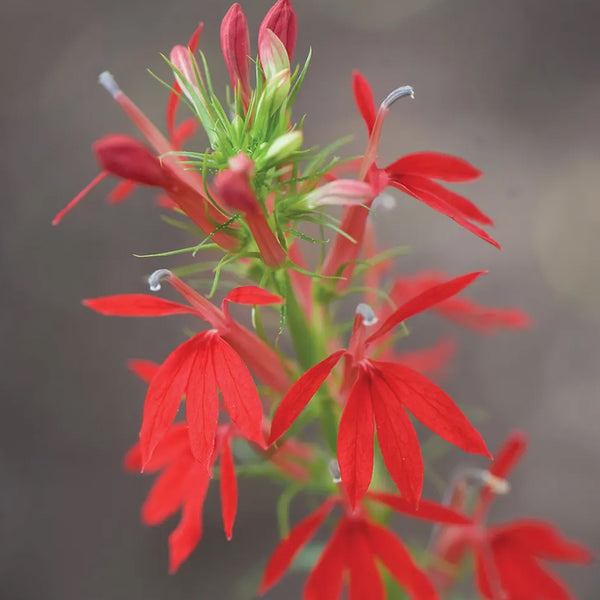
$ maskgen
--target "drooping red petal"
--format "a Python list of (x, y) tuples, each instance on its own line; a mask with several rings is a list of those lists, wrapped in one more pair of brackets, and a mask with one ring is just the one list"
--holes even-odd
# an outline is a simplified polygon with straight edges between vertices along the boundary
[(438, 212), (452, 219), (459, 225), (500, 250), (501, 246), (482, 229), (472, 223), (464, 217), (463, 213), (459, 211), (421, 185), (421, 178), (410, 175), (405, 175), (401, 179), (393, 178), (390, 179), (390, 185), (405, 192), (426, 204)]
[(191, 307), (178, 303), (162, 299), (162, 298), (145, 294), (123, 294), (83, 300), (82, 304), (87, 307), (106, 316), (139, 317), (153, 317), (166, 316), (178, 314), (195, 314), (195, 312)]
[(373, 361), (388, 387), (402, 404), (422, 423), (443, 439), (468, 452), (491, 457), (481, 436), (447, 394), (435, 384), (419, 373), (402, 365), (392, 363)]
[[(175, 462), (166, 468), (158, 477), (154, 483), (147, 498), (142, 507), (142, 522), (147, 525), (157, 525), (175, 513), (183, 502), (184, 492), (186, 488), (186, 480), (190, 470), (194, 465), (194, 461), (191, 456)], [(205, 477), (208, 479), (208, 472)]]
[(278, 582), (288, 569), (295, 557), (314, 535), (327, 517), (335, 503), (333, 500), (327, 500), (321, 507), (312, 513), (294, 527), (286, 538), (281, 541), (267, 563), (259, 589), (259, 594), (263, 594), (270, 588)]
[(140, 444), (142, 455), (142, 468), (149, 462), (156, 447), (169, 429), (179, 408), (182, 398), (187, 390), (190, 374), (198, 349), (198, 335), (181, 345), (172, 353), (166, 359), (152, 380), (147, 393), (144, 408), (143, 420), (140, 435)]
[(215, 447), (215, 440), (218, 421), (219, 404), (217, 386), (217, 377), (213, 365), (213, 358), (217, 337), (215, 330), (201, 333), (196, 336), (196, 349), (193, 361), (189, 371), (189, 378), (186, 390), (186, 417), (192, 453), (197, 461), (209, 472), (212, 464)]
[(259, 30), (259, 47), (261, 38), (264, 34), (264, 30), (268, 29), (274, 32), (281, 41), (285, 47), (291, 63), (295, 47), (297, 34), (297, 18), (290, 0), (278, 0), (267, 13), (261, 23)]
[(263, 416), (261, 403), (253, 379), (244, 362), (228, 343), (219, 337), (215, 337), (213, 341), (212, 358), (216, 379), (226, 408), (232, 420), (236, 425), (244, 437), (264, 448), (266, 447), (262, 430), (262, 422)]
[(285, 433), (296, 419), (323, 383), (345, 352), (343, 349), (334, 353), (305, 372), (288, 391), (274, 413), (268, 445), (271, 445)]
[(129, 369), (143, 381), (149, 383), (161, 366), (157, 363), (153, 361), (139, 359), (130, 359), (127, 364)]
[(221, 447), (220, 470), (220, 490), (223, 522), (226, 538), (231, 541), (237, 509), (237, 504), (238, 494), (234, 463), (231, 448), (231, 435), (225, 435)]
[(381, 492), (368, 492), (367, 498), (374, 500), (391, 508), (400, 513), (405, 514), (417, 519), (439, 523), (453, 524), (458, 525), (466, 525), (471, 523), (471, 519), (444, 505), (429, 500), (421, 499), (417, 508), (405, 498), (396, 494)]
[(398, 177), (404, 174), (411, 174), (429, 178), (453, 182), (464, 182), (473, 180), (478, 178), (482, 175), (481, 171), (463, 159), (446, 154), (426, 151), (422, 152), (412, 153), (400, 158), (385, 168), (392, 176)]
[(378, 438), (384, 462), (391, 477), (403, 496), (413, 507), (417, 507), (422, 491), (424, 468), (418, 440), (415, 430), (399, 399), (378, 372), (374, 371), (371, 375), (372, 384), (371, 393)]
[(404, 303), (385, 320), (369, 338), (367, 338), (367, 343), (370, 343), (386, 334), (403, 321), (432, 307), (433, 307), (458, 293), (469, 285), (486, 271), (480, 271), (463, 275), (442, 283), (433, 286)]
[[(429, 193), (437, 198), (448, 206), (462, 214), (464, 218), (474, 222), (490, 226), (494, 224), (491, 218), (486, 215), (472, 202), (466, 198), (452, 191), (445, 188), (439, 184), (424, 177), (420, 177), (415, 175), (410, 176), (411, 185)], [(404, 177), (400, 180), (405, 181)]]
[(545, 559), (564, 562), (586, 563), (592, 560), (593, 554), (588, 548), (563, 536), (559, 530), (549, 523), (539, 520), (525, 519), (523, 520), (513, 521), (507, 524), (490, 528), (489, 534), (493, 540), (494, 545), (509, 544), (527, 553)]
[(352, 86), (356, 104), (362, 117), (366, 124), (369, 135), (371, 134), (376, 118), (376, 109), (371, 88), (365, 77), (358, 71), (353, 72)]
[(414, 562), (410, 554), (396, 536), (390, 531), (373, 523), (368, 523), (368, 538), (372, 553), (380, 559), (396, 580), (404, 586), (413, 600), (437, 600), (438, 596), (429, 578), (418, 567)]
[(222, 303), (222, 310), (229, 319), (228, 304), (231, 302), (244, 305), (270, 305), (283, 303), (283, 298), (266, 290), (256, 286), (242, 286), (234, 289), (225, 296)]
[(349, 591), (349, 600), (385, 600), (386, 596), (382, 580), (376, 565), (368, 534), (366, 521), (362, 520), (348, 521), (347, 526), (349, 530), (349, 535), (347, 555), (350, 574)]
[(351, 506), (355, 508), (367, 491), (372, 477), (373, 467), (374, 422), (372, 402), (371, 398), (370, 379), (367, 373), (361, 372), (351, 390), (339, 424), (337, 444), (338, 459), (341, 476)]
[(181, 520), (177, 527), (169, 536), (169, 571), (172, 575), (177, 571), (182, 562), (187, 559), (202, 537), (202, 511), (209, 481), (201, 468), (196, 468), (194, 474), (188, 480), (188, 493), (184, 501)]
[(330, 540), (306, 582), (303, 595), (303, 600), (338, 600), (342, 592), (343, 576), (347, 564), (350, 539), (346, 521), (342, 520), (334, 532)]
[[(489, 470), (491, 474), (500, 479), (505, 479), (521, 459), (527, 448), (527, 438), (525, 433), (520, 431), (512, 431), (497, 453), (494, 461)], [(490, 486), (483, 486), (481, 490), (478, 504), (476, 512), (480, 514), (484, 513), (488, 508), (494, 496), (494, 492)]]
[[(144, 472), (149, 473), (155, 472), (174, 460), (187, 456), (191, 456), (188, 429), (186, 423), (175, 423), (164, 436), (154, 452), (151, 459), (144, 467)], [(124, 466), (126, 470), (140, 472), (142, 469), (142, 459), (140, 446), (138, 442), (126, 454), (124, 458)]]

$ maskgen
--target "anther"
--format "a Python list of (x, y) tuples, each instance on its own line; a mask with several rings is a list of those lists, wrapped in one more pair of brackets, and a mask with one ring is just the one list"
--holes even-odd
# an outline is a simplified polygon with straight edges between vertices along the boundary
[(339, 483), (342, 481), (341, 476), (339, 464), (336, 459), (332, 459), (329, 463), (329, 470), (333, 479), (333, 483)]
[(101, 85), (110, 93), (113, 98), (116, 98), (119, 93), (121, 93), (121, 90), (111, 73), (109, 71), (105, 71), (99, 74), (98, 80)]
[(409, 97), (414, 100), (414, 89), (410, 86), (406, 85), (398, 88), (392, 91), (384, 100), (381, 105), (383, 109), (388, 109), (398, 100), (404, 97)]
[(161, 281), (168, 279), (173, 276), (172, 272), (167, 269), (158, 269), (149, 276), (148, 281), (149, 287), (151, 291), (156, 292), (161, 289)]
[(356, 308), (355, 313), (363, 317), (363, 324), (366, 326), (370, 326), (375, 324), (379, 321), (372, 308), (368, 304), (364, 303), (360, 303)]

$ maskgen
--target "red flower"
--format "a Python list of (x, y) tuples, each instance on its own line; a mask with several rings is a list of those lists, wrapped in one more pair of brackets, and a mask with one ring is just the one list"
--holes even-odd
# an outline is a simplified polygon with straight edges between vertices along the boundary
[[(169, 537), (170, 563), (170, 573), (176, 572), (180, 565), (189, 556), (202, 537), (202, 512), (204, 501), (211, 477), (206, 468), (194, 458), (190, 444), (187, 426), (181, 422), (171, 426), (158, 445), (150, 461), (143, 464), (141, 447), (139, 443), (130, 449), (125, 458), (125, 466), (127, 470), (139, 472), (143, 466), (146, 473), (162, 470), (142, 507), (142, 520), (145, 525), (156, 525), (163, 522), (181, 508), (182, 516), (179, 524)], [(220, 488), (223, 524), (227, 539), (231, 539), (237, 507), (237, 485), (231, 447), (231, 439), (235, 435), (231, 425), (218, 426), (210, 459), (211, 468), (220, 456)]]
[[(531, 326), (531, 321), (528, 315), (520, 309), (487, 307), (479, 304), (467, 298), (455, 296), (437, 305), (433, 310), (442, 316), (474, 331), (484, 334), (492, 334), (501, 329), (524, 329)], [(416, 275), (397, 278), (390, 293), (391, 297), (397, 304), (424, 290), (445, 280), (447, 276), (442, 273), (423, 272)]]
[[(295, 526), (273, 553), (265, 569), (259, 591), (261, 595), (278, 582), (288, 569), (296, 556), (314, 535), (336, 504), (342, 504), (344, 512), (321, 556), (305, 584), (303, 600), (337, 600), (341, 595), (345, 571), (349, 573), (349, 597), (355, 600), (383, 600), (385, 596), (384, 586), (376, 562), (381, 562), (395, 579), (404, 587), (413, 600), (436, 600), (437, 595), (431, 582), (413, 561), (411, 556), (402, 543), (392, 532), (373, 522), (362, 507), (352, 511), (340, 498), (331, 497), (321, 507)], [(449, 523), (467, 523), (468, 519), (448, 508), (426, 500), (422, 501), (417, 511), (400, 496), (384, 493), (368, 494), (369, 499), (387, 506), (396, 511), (422, 520)]]
[(442, 570), (433, 569), (431, 574), (441, 591), (452, 585), (454, 577), (448, 567), (458, 567), (467, 552), (474, 553), (477, 586), (483, 597), (492, 600), (572, 600), (573, 596), (562, 582), (545, 568), (544, 562), (548, 560), (583, 564), (591, 561), (592, 555), (589, 549), (566, 538), (552, 524), (536, 519), (522, 519), (502, 525), (486, 526), (485, 521), (495, 489), (507, 487), (505, 478), (518, 462), (526, 448), (526, 438), (521, 432), (512, 433), (498, 453), (497, 457), (485, 479), (474, 511), (473, 524), (463, 527), (450, 527), (443, 529), (436, 541), (434, 552), (448, 566)]
[(338, 458), (342, 479), (351, 505), (356, 506), (367, 491), (372, 476), (374, 423), (377, 427), (378, 438), (383, 458), (390, 475), (405, 498), (416, 506), (421, 494), (423, 478), (423, 463), (417, 437), (406, 410), (445, 440), (467, 451), (489, 456), (482, 438), (446, 393), (422, 375), (403, 365), (369, 359), (365, 356), (369, 345), (383, 337), (401, 322), (453, 296), (477, 278), (482, 273), (471, 273), (432, 287), (402, 305), (367, 337), (366, 327), (374, 316), (366, 305), (359, 306), (349, 350), (339, 350), (304, 373), (287, 393), (274, 414), (269, 443), (275, 442), (292, 424), (342, 357), (347, 357), (342, 392), (349, 390), (338, 432)]
[(193, 314), (209, 322), (214, 328), (198, 334), (182, 344), (167, 358), (151, 380), (146, 398), (140, 438), (143, 464), (149, 462), (157, 445), (169, 429), (179, 408), (182, 397), (186, 396), (186, 415), (192, 452), (197, 460), (208, 468), (214, 445), (219, 408), (218, 391), (220, 390), (226, 410), (242, 435), (261, 446), (265, 445), (262, 430), (262, 408), (256, 388), (245, 362), (267, 383), (276, 389), (287, 386), (287, 376), (277, 355), (258, 337), (231, 319), (227, 307), (229, 302), (264, 305), (282, 303), (281, 298), (254, 286), (236, 288), (224, 298), (221, 311), (168, 271), (160, 270), (151, 276), (150, 281), (152, 289), (160, 289), (160, 279), (165, 277), (191, 304), (185, 305), (142, 294), (113, 296), (84, 301), (85, 305), (105, 315), (122, 316), (162, 316), (186, 313)]

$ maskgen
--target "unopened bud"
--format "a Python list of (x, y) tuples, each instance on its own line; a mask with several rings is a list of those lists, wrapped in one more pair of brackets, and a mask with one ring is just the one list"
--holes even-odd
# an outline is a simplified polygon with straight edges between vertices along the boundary
[(259, 31), (259, 43), (266, 30), (271, 30), (282, 42), (286, 49), (290, 62), (291, 62), (295, 46), (297, 34), (297, 18), (294, 10), (291, 4), (290, 0), (278, 0), (267, 13), (261, 24)]
[(290, 61), (285, 47), (282, 42), (273, 31), (267, 28), (263, 33), (259, 42), (259, 54), (260, 60), (265, 76), (268, 81), (275, 77), (280, 71), (290, 70)]
[(373, 194), (371, 184), (361, 181), (346, 179), (340, 179), (328, 183), (318, 188), (310, 193), (305, 197), (305, 201), (312, 210), (318, 206), (329, 205), (352, 206), (365, 204), (372, 198)]
[(223, 19), (220, 32), (222, 49), (232, 86), (234, 90), (240, 85), (243, 97), (249, 100), (251, 92), (249, 78), (249, 67), (250, 45), (248, 27), (246, 19), (239, 4), (235, 3), (231, 7)]
[(263, 159), (265, 163), (279, 163), (301, 148), (303, 141), (303, 135), (301, 131), (293, 131), (282, 135), (276, 139), (269, 147)]

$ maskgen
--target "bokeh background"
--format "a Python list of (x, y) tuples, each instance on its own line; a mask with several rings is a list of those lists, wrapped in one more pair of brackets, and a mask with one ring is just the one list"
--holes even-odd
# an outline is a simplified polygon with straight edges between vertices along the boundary
[[(145, 387), (123, 368), (127, 357), (164, 358), (182, 336), (175, 320), (106, 320), (80, 307), (81, 297), (144, 290), (143, 275), (170, 262), (136, 260), (132, 255), (190, 245), (185, 236), (161, 223), (150, 191), (141, 191), (120, 207), (105, 205), (108, 184), (98, 189), (56, 229), (50, 226), (51, 216), (97, 173), (88, 145), (104, 133), (134, 130), (95, 79), (108, 67), (130, 96), (162, 125), (166, 92), (144, 69), (167, 73), (159, 54), (184, 41), (200, 19), (207, 25), (201, 42), (218, 84), (226, 84), (226, 72), (219, 53), (219, 23), (229, 4), (223, 1), (149, 0), (2, 0), (2, 175), (1, 260), (2, 417), (0, 421), (0, 597), (10, 600), (236, 598), (278, 540), (274, 517), (275, 486), (242, 481), (234, 542), (226, 543), (221, 529), (217, 490), (213, 486), (206, 506), (204, 541), (175, 578), (167, 575), (167, 536), (176, 520), (158, 528), (143, 528), (137, 513), (151, 481), (122, 473), (121, 456), (137, 436)], [(384, 162), (410, 151), (429, 149), (461, 155), (475, 162), (487, 174), (467, 191), (497, 222), (495, 236), (505, 247), (500, 253), (412, 199), (398, 196), (398, 207), (377, 223), (382, 241), (411, 245), (415, 253), (398, 262), (409, 273), (421, 267), (445, 269), (456, 274), (483, 267), (491, 272), (472, 292), (480, 301), (525, 307), (537, 324), (534, 330), (483, 339), (460, 332), (461, 351), (445, 386), (464, 406), (480, 405), (490, 417), (481, 427), (492, 449), (511, 427), (520, 426), (531, 434), (531, 451), (514, 477), (513, 493), (496, 504), (494, 518), (534, 515), (554, 521), (570, 536), (600, 549), (599, 498), (600, 416), (600, 235), (600, 45), (598, 0), (297, 0), (299, 35), (297, 60), (313, 47), (314, 59), (295, 114), (307, 113), (306, 140), (317, 145), (354, 132), (348, 152), (360, 152), (365, 135), (350, 92), (351, 71), (358, 67), (371, 81), (378, 99), (399, 84), (413, 84), (418, 99), (396, 104), (387, 122), (381, 152)], [(561, 569), (580, 599), (593, 600), (600, 595), (600, 569)], [(251, 0), (243, 5), (256, 40), (256, 29), (270, 2)], [(297, 597), (302, 576), (290, 576), (269, 598)], [(438, 333), (440, 322), (421, 320), (424, 337)], [(452, 452), (451, 464), (469, 464), (469, 457)]]

